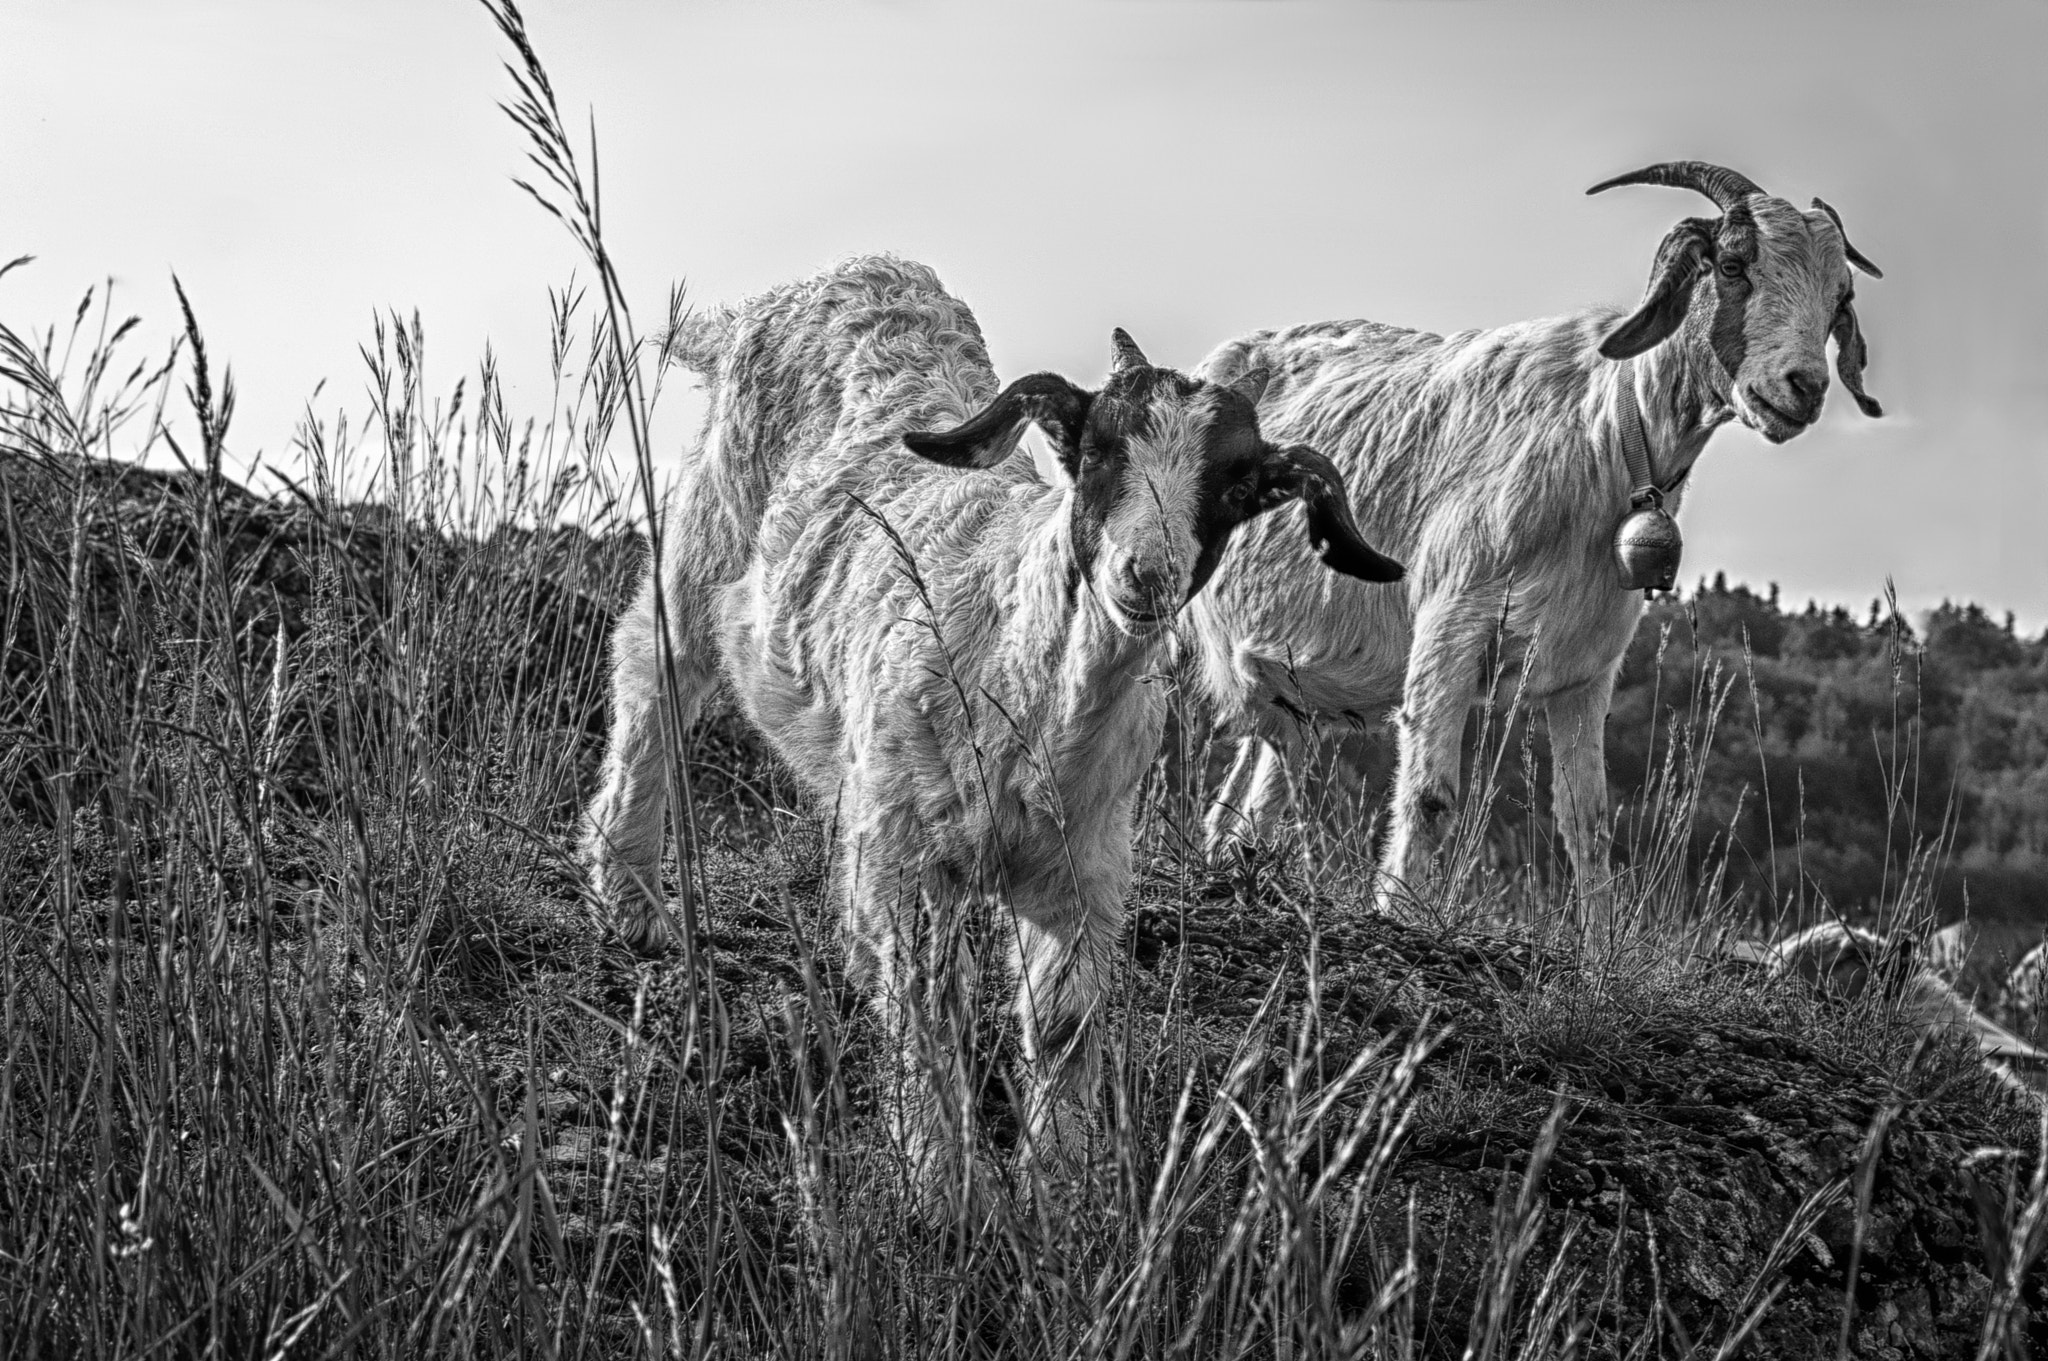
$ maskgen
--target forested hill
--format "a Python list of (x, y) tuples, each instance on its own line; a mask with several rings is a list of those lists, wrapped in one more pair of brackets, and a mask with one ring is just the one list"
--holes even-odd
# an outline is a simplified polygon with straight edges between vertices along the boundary
[(1902, 871), (1915, 850), (1930, 848), (1933, 896), (1945, 921), (1968, 909), (1977, 919), (2048, 920), (2048, 635), (2029, 639), (1975, 605), (1945, 604), (1913, 623), (1876, 603), (1862, 621), (1842, 608), (1783, 610), (1775, 586), (1766, 597), (1719, 577), (1690, 596), (1653, 603), (1627, 656), (1608, 728), (1610, 775), (1617, 798), (1640, 800), (1648, 778), (1665, 767), (1674, 733), (1702, 733), (1717, 675), (1726, 699), (1711, 730), (1712, 758), (1696, 767), (1702, 788), (1690, 846), (1695, 867), (1706, 868), (1727, 848), (1727, 882), (1764, 914), (1775, 901), (1807, 916), (1827, 908), (1853, 915), (1898, 902)]

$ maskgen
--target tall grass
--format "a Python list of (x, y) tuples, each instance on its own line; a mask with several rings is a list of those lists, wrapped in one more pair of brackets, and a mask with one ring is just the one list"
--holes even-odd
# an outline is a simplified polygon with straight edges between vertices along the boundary
[[(603, 944), (566, 851), (603, 736), (606, 630), (661, 525), (651, 426), (665, 355), (639, 339), (603, 235), (594, 141), (579, 154), (517, 9), (492, 5), (546, 205), (590, 256), (598, 299), (568, 288), (550, 298), (552, 386), (545, 411), (516, 417), (489, 358), (441, 398), (430, 385), (418, 319), (384, 318), (363, 350), (372, 394), (365, 419), (302, 424), (290, 496), (254, 498), (228, 477), (234, 390), (182, 293), (184, 335), (171, 354), (131, 358), (132, 329), (96, 294), (64, 332), (0, 334), (0, 511), (6, 530), (0, 906), (0, 1344), (13, 1356), (1428, 1356), (1731, 1355), (1766, 1316), (1814, 1223), (1869, 1187), (1828, 1180), (1783, 1224), (1711, 1337), (1683, 1338), (1632, 1250), (1553, 1208), (1543, 1188), (1578, 1100), (1530, 1083), (1423, 1081), (1469, 1016), (1430, 1011), (1376, 1033), (1346, 1022), (1348, 975), (1326, 946), (1368, 810), (1310, 806), (1302, 843), (1219, 889), (1187, 856), (1203, 758), (1186, 723), (1154, 775), (1139, 836), (1150, 870), (1140, 928), (1179, 943), (1178, 965), (1142, 974), (1114, 1021), (1100, 1164), (1080, 1187), (1048, 1187), (1016, 1153), (1015, 1042), (974, 987), (955, 996), (966, 1059), (946, 1067), (955, 1137), (980, 1154), (934, 1219), (884, 1132), (884, 1044), (844, 983), (816, 833), (748, 739), (729, 723), (670, 730), (681, 958), (647, 966)], [(1595, 920), (1537, 884), (1503, 882), (1485, 821), (1493, 770), (1534, 757), (1505, 722), (1477, 760), (1476, 792), (1428, 911), (1448, 934), (1509, 918), (1572, 966), (1520, 992), (1476, 972), (1500, 1053), (1568, 1074), (1676, 1017), (1798, 1027), (1843, 1064), (1921, 1062), (1901, 1100), (1927, 1102), (1961, 1082), (1880, 1001), (1829, 1013), (1760, 981), (1731, 983), (1705, 960), (1726, 919), (1675, 858), (1695, 806), (1687, 762), (1706, 745), (1679, 729), (1615, 915)], [(1450, 1285), (1405, 1164), (1416, 1145), (1492, 1122), (1518, 1125), (1525, 1144), (1470, 1236), (1470, 1268)], [(1987, 1151), (1977, 1183), (1994, 1258), (1983, 1354), (2016, 1354), (2048, 1189), (2022, 1156)], [(1205, 905), (1234, 890), (1259, 912), (1302, 921), (1303, 946), (1221, 1011), (1186, 951)], [(1714, 722), (1727, 686), (1709, 677), (1688, 722)], [(631, 457), (624, 486), (607, 473), (622, 435)], [(173, 474), (134, 469), (137, 451), (179, 463)]]

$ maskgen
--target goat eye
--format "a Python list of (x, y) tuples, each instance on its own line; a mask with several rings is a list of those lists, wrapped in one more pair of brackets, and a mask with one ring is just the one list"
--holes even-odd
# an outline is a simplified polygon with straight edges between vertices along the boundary
[(1719, 263), (1719, 272), (1725, 277), (1731, 279), (1740, 279), (1746, 275), (1746, 265), (1741, 260), (1724, 257)]
[(1248, 478), (1236, 482), (1230, 485), (1225, 492), (1226, 498), (1234, 504), (1241, 504), (1250, 498), (1254, 490), (1254, 485), (1252, 480)]

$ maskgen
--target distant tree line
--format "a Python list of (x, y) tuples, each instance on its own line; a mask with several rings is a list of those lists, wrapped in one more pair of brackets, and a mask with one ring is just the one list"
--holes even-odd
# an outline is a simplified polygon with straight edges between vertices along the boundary
[(1905, 870), (1917, 855), (1942, 916), (2048, 920), (2048, 637), (2022, 638), (2009, 614), (1997, 620), (1976, 604), (1944, 603), (1914, 625), (1879, 601), (1861, 621), (1842, 607), (1781, 609), (1775, 585), (1762, 595), (1718, 576), (1686, 599), (1668, 597), (1650, 607), (1624, 663), (1608, 728), (1611, 782), (1617, 801), (1640, 800), (1672, 756), (1700, 750), (1715, 697), (1722, 700), (1697, 776), (1698, 806), (1687, 851), (1696, 871), (1708, 871), (1726, 854), (1725, 884), (1765, 916), (1836, 911), (1852, 916), (1897, 900)]

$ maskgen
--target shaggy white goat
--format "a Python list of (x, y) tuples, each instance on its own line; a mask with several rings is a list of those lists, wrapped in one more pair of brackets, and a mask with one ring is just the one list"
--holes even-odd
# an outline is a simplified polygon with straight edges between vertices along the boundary
[[(959, 907), (975, 897), (1000, 898), (1013, 912), (1018, 1013), (1040, 1092), (1092, 1093), (1096, 1048), (1092, 1019), (1111, 964), (1131, 870), (1135, 790), (1160, 741), (1166, 699), (1155, 683), (1173, 615), (1208, 579), (1235, 527), (1278, 504), (1302, 500), (1315, 549), (1330, 567), (1366, 580), (1395, 580), (1402, 570), (1358, 538), (1339, 474), (1318, 452), (1264, 442), (1257, 423), (1258, 374), (1221, 386), (1150, 366), (1126, 334), (1114, 333), (1114, 372), (1099, 393), (1042, 372), (999, 388), (974, 317), (923, 265), (868, 256), (697, 321), (681, 345), (684, 360), (713, 379), (706, 438), (666, 516), (662, 559), (616, 632), (612, 742), (586, 845), (598, 889), (628, 942), (659, 949), (669, 932), (657, 891), (664, 799), (662, 686), (687, 726), (724, 673), (745, 712), (836, 818), (836, 873), (855, 967), (904, 1043), (903, 1137), (922, 1159), (931, 1131), (931, 1095), (915, 1077), (913, 1015), (921, 979), (950, 980)], [(1056, 448), (1059, 484), (1041, 481), (1018, 441), (1030, 421)], [(656, 662), (656, 582), (664, 594), (675, 660), (665, 677)], [(1041, 1134), (1050, 1103), (1033, 1099), (1032, 1130)]]
[(2048, 940), (2032, 947), (2013, 965), (2004, 983), (2003, 1003), (2007, 1011), (2016, 1021), (2030, 1029), (2037, 1029), (2048, 1014)]
[(2048, 1053), (1988, 1018), (1933, 971), (1926, 947), (1910, 932), (1895, 932), (1888, 936), (1829, 920), (1770, 945), (1735, 951), (1739, 957), (1763, 963), (1776, 974), (1804, 978), (1819, 994), (1847, 1002), (1873, 989), (1898, 1003), (1901, 1014), (1927, 1034), (1950, 1036), (1975, 1047), (1988, 1068), (2006, 1084), (2038, 1100), (2048, 1088)]
[(1379, 891), (1382, 907), (1423, 876), (1459, 790), (1461, 731), (1482, 689), (1482, 652), (1500, 628), (1506, 660), (1523, 667), (1523, 694), (1545, 707), (1553, 746), (1555, 814), (1583, 890), (1607, 879), (1604, 730), (1614, 678), (1644, 604), (1617, 567), (1616, 529), (1634, 505), (1676, 504), (1679, 489), (1714, 429), (1736, 418), (1776, 443), (1793, 437), (1819, 417), (1827, 385), (1825, 343), (1834, 336), (1841, 379), (1867, 415), (1881, 414), (1861, 388), (1865, 351), (1852, 302), (1851, 263), (1875, 276), (1824, 203), (1805, 213), (1722, 167), (1690, 162), (1653, 166), (1595, 187), (1644, 183), (1696, 188), (1720, 205), (1718, 219), (1686, 218), (1662, 242), (1643, 303), (1630, 315), (1609, 307), (1449, 337), (1354, 320), (1258, 332), (1219, 347), (1197, 372), (1219, 383), (1260, 367), (1272, 374), (1259, 409), (1264, 428), (1327, 451), (1345, 475), (1364, 530), (1411, 565), (1406, 592), (1368, 592), (1310, 568), (1280, 516), (1241, 534), (1212, 587), (1192, 607), (1200, 683), (1222, 728), (1243, 741), (1207, 822), (1210, 851), (1263, 829), (1292, 797), (1288, 772), (1307, 715), (1368, 717), (1398, 700), (1399, 763)]

